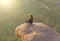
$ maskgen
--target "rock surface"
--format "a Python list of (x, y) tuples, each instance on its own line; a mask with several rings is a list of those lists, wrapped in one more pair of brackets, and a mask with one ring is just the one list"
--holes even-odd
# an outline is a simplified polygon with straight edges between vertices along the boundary
[(45, 24), (41, 23), (35, 23), (31, 24), (29, 23), (26, 23), (22, 24), (15, 29), (15, 31), (17, 36), (23, 40), (21, 41), (60, 41), (60, 35), (52, 29), (52, 28)]

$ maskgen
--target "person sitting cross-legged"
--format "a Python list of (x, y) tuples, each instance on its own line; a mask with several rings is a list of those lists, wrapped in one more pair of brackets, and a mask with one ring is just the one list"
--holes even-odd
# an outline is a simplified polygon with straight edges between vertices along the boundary
[(30, 15), (30, 19), (27, 21), (25, 22), (33, 23), (33, 15)]

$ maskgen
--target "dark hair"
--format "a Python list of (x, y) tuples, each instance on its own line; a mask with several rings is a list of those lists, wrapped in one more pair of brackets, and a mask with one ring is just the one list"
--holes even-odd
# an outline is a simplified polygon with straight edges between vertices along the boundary
[(32, 16), (34, 15), (29, 15)]

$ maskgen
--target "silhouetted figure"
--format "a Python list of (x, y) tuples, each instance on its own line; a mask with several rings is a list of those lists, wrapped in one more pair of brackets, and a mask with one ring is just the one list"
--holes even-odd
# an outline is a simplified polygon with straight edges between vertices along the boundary
[(30, 15), (30, 17), (28, 21), (25, 22), (33, 23), (33, 15)]

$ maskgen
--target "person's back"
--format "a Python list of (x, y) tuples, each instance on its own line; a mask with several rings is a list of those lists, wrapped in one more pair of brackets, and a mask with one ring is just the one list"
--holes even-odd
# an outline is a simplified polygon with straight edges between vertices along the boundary
[(25, 22), (33, 23), (33, 15), (30, 15), (30, 17), (28, 21)]

